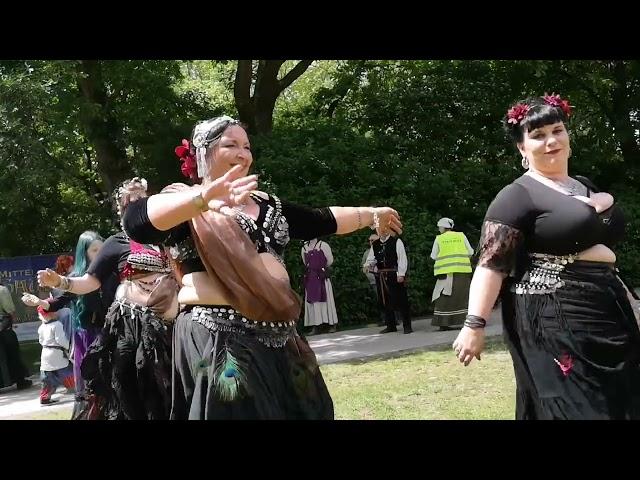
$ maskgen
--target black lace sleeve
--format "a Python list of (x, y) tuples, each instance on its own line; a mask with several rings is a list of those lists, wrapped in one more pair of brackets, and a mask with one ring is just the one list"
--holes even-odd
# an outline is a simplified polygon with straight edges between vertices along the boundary
[(481, 237), (478, 245), (477, 256), (477, 266), (483, 267), (509, 275), (514, 270), (520, 249), (524, 240), (524, 234), (518, 229), (508, 225), (489, 220), (485, 220), (482, 229)]
[(509, 275), (513, 272), (522, 249), (526, 232), (530, 232), (535, 219), (535, 212), (531, 198), (527, 190), (519, 183), (514, 182), (504, 187), (496, 196), (489, 206), (486, 213), (476, 254), (477, 265)]

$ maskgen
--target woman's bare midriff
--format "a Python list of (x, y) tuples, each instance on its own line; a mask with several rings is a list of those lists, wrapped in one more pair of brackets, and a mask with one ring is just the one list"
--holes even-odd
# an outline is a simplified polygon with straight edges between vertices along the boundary
[[(196, 272), (182, 276), (182, 286), (177, 297), (180, 304), (193, 305), (229, 305), (230, 303), (223, 293), (223, 289), (219, 283), (205, 272)], [(271, 253), (260, 253), (259, 255), (266, 269), (273, 278), (289, 281), (289, 277), (285, 269)]]
[(610, 263), (612, 264), (616, 262), (616, 256), (612, 250), (606, 246), (602, 244), (597, 244), (579, 253), (577, 259), (582, 260), (606, 263)]
[(163, 274), (157, 273), (146, 273), (148, 274), (136, 275), (128, 282), (123, 282), (117, 287), (115, 299), (127, 299), (135, 303), (142, 305), (146, 305), (146, 302), (149, 296), (149, 293), (142, 290), (136, 281), (140, 280), (148, 284), (145, 286), (148, 288), (160, 279)]

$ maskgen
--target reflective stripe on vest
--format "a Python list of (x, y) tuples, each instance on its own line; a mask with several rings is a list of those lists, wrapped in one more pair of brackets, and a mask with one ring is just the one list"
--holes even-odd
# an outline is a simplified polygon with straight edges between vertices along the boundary
[(469, 254), (464, 241), (464, 234), (461, 232), (455, 232), (449, 231), (435, 237), (438, 243), (439, 249), (438, 255), (435, 261), (434, 270), (434, 275), (438, 275), (452, 273), (471, 273), (472, 271)]

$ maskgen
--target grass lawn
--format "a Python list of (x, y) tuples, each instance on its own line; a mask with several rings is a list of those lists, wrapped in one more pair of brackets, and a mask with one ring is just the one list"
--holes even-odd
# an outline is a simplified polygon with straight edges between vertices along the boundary
[(42, 346), (36, 341), (29, 341), (20, 343), (20, 351), (22, 359), (30, 374), (34, 374), (39, 372), (40, 358)]
[(336, 364), (323, 366), (322, 371), (334, 402), (336, 419), (513, 419), (515, 414), (515, 381), (510, 357), (503, 344), (495, 341), (489, 344), (480, 362), (474, 361), (466, 368), (457, 360), (450, 347), (384, 360), (378, 360), (355, 364)]

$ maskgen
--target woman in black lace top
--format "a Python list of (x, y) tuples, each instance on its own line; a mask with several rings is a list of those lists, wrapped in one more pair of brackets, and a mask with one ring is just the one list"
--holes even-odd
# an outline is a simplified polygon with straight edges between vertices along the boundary
[(183, 173), (203, 182), (190, 187), (183, 184), (170, 185), (159, 194), (142, 200), (129, 208), (123, 219), (125, 230), (136, 241), (163, 244), (168, 251), (181, 287), (178, 298), (182, 308), (175, 324), (173, 344), (174, 369), (172, 419), (333, 419), (333, 404), (312, 351), (305, 340), (296, 333), (295, 324), (300, 315), (301, 298), (291, 289), (282, 253), (290, 238), (305, 240), (331, 234), (344, 234), (373, 225), (383, 232), (402, 232), (398, 213), (389, 208), (349, 207), (308, 208), (289, 203), (272, 194), (256, 191), (256, 176), (246, 176), (253, 161), (248, 136), (243, 127), (229, 117), (219, 117), (196, 124), (191, 145), (186, 140), (175, 151), (184, 160)]
[(527, 99), (513, 106), (505, 117), (505, 127), (519, 150), (526, 173), (501, 190), (488, 208), (483, 225), (477, 266), (471, 285), (467, 322), (453, 345), (460, 362), (468, 365), (474, 357), (479, 359), (484, 346), (484, 326), (497, 297), (501, 295), (505, 338), (512, 357), (516, 379), (516, 418), (521, 419), (621, 419), (640, 418), (640, 334), (634, 313), (635, 301), (616, 273), (614, 246), (623, 237), (625, 221), (621, 209), (610, 194), (602, 192), (586, 178), (568, 175), (568, 162), (571, 152), (566, 123), (571, 111), (570, 105), (557, 94)]

